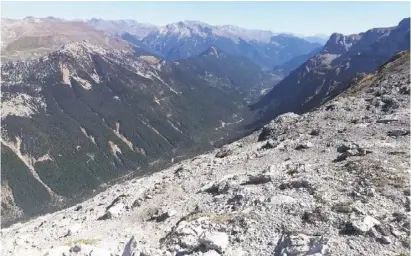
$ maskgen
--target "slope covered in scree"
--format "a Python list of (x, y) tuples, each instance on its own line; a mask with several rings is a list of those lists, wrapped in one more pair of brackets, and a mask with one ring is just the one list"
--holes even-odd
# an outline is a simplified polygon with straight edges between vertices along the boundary
[(68, 209), (2, 230), (2, 254), (11, 255), (69, 255), (199, 255), (290, 255), (297, 252), (302, 255), (405, 255), (410, 251), (409, 234), (410, 193), (409, 189), (410, 151), (410, 52), (402, 52), (376, 72), (364, 78), (342, 94), (311, 112), (300, 115), (289, 113), (279, 116), (260, 131), (224, 147), (182, 162), (165, 170), (146, 177), (131, 180), (114, 186), (91, 199)]

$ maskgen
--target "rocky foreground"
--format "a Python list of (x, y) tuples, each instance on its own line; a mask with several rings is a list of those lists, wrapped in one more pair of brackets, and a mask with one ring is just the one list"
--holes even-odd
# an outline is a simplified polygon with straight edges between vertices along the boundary
[(278, 117), (260, 131), (222, 148), (180, 163), (165, 170), (146, 177), (134, 179), (114, 186), (93, 198), (73, 207), (1, 230), (2, 255), (102, 255), (236, 255), (407, 255), (410, 248), (410, 192), (409, 188), (410, 152), (410, 95), (409, 52), (403, 52), (373, 75), (369, 75), (343, 94), (312, 112), (302, 115), (288, 113)]

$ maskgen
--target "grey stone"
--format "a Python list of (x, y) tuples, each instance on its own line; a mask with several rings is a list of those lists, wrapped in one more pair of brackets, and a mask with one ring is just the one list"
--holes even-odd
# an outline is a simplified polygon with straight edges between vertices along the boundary
[(199, 242), (205, 246), (206, 248), (211, 249), (217, 250), (219, 252), (223, 252), (227, 248), (229, 243), (229, 239), (227, 234), (222, 232), (211, 232), (207, 231), (203, 233), (202, 233), (199, 239)]

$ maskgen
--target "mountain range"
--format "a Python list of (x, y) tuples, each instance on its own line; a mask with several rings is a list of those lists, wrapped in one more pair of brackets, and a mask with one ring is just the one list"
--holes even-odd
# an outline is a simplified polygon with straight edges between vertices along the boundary
[(41, 19), (29, 17), (23, 20), (2, 19), (2, 59), (6, 61), (1, 65), (2, 132), (1, 136), (2, 158), (1, 186), (2, 190), (2, 225), (7, 224), (75, 203), (121, 179), (148, 174), (183, 158), (195, 155), (244, 135), (286, 112), (304, 113), (317, 107), (349, 88), (359, 80), (364, 79), (397, 53), (410, 48), (410, 19), (404, 19), (395, 27), (371, 29), (363, 33), (345, 36), (335, 32), (323, 46), (289, 34), (275, 34), (269, 31), (247, 30), (232, 26), (211, 26), (201, 22), (185, 21), (157, 27), (128, 20), (112, 21), (93, 19), (86, 21), (68, 21), (50, 17)]
[(163, 58), (167, 60), (176, 60), (197, 55), (210, 47), (216, 47), (230, 54), (235, 55), (244, 56), (263, 67), (270, 69), (276, 65), (281, 64), (297, 56), (308, 53), (321, 45), (317, 43), (312, 43), (300, 38), (287, 34), (275, 34), (269, 31), (248, 30), (230, 26), (213, 26), (203, 23), (191, 21), (172, 23), (148, 34), (143, 38), (139, 42), (150, 47)]
[(332, 34), (330, 38), (320, 52), (316, 54), (292, 72), (286, 77), (261, 99), (250, 107), (257, 112), (267, 121), (280, 114), (288, 112), (303, 113), (312, 109), (345, 90), (352, 84), (354, 78), (361, 79), (361, 74), (368, 74), (374, 71), (397, 53), (410, 48), (410, 18), (405, 18), (397, 26), (393, 27), (371, 29), (363, 33), (345, 36), (337, 33)]

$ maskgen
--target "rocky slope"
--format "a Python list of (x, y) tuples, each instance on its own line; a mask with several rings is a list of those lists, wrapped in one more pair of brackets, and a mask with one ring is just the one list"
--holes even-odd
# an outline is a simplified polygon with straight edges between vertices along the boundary
[(115, 185), (93, 198), (73, 207), (1, 230), (3, 255), (224, 255), (406, 255), (410, 249), (410, 192), (409, 188), (410, 152), (410, 52), (402, 52), (376, 72), (363, 79), (342, 94), (314, 111), (301, 115), (290, 113), (279, 116), (260, 131), (224, 147), (182, 162), (161, 172)]
[(127, 43), (120, 39), (108, 36), (83, 22), (77, 21), (67, 21), (51, 17), (41, 18), (28, 17), (22, 20), (1, 18), (1, 55), (2, 61), (15, 60), (35, 59), (45, 55), (56, 50), (64, 44), (75, 41), (87, 40), (98, 46), (104, 47), (108, 47), (116, 49), (128, 49), (129, 47)]
[(84, 41), (66, 44), (58, 50), (36, 60), (4, 63), (1, 68), (2, 82), (2, 133), (1, 137), (2, 157), (2, 191), (11, 196), (2, 201), (2, 224), (65, 204), (99, 189), (108, 182), (126, 175), (140, 175), (145, 172), (149, 172), (180, 157), (194, 154), (213, 147), (214, 143), (227, 134), (227, 130), (243, 121), (247, 112), (243, 111), (248, 103), (270, 89), (276, 81), (276, 77), (266, 72), (245, 58), (230, 56), (213, 49), (197, 57), (177, 62), (166, 62), (149, 55), (136, 56), (132, 52), (105, 48)]
[(410, 18), (402, 20), (396, 27), (371, 29), (366, 32), (354, 35), (345, 36), (341, 34), (333, 34), (321, 51), (292, 72), (258, 102), (252, 106), (252, 109), (259, 112), (259, 117), (264, 122), (270, 120), (276, 116), (289, 111), (300, 113), (313, 109), (326, 99), (331, 98), (347, 88), (352, 84), (352, 80), (359, 75), (373, 72), (381, 65), (387, 61), (398, 52), (405, 50), (410, 49)]

